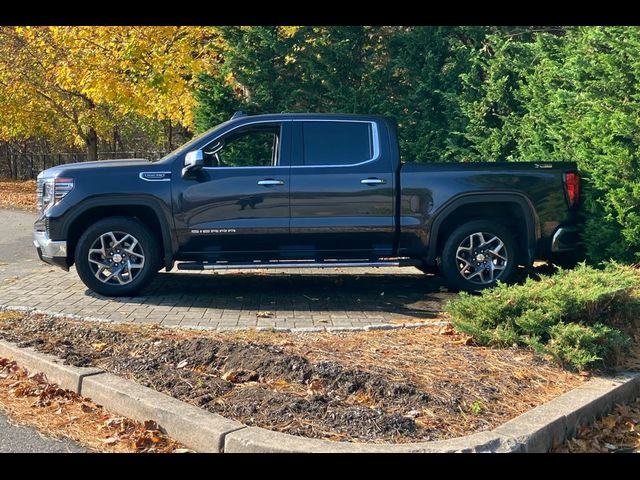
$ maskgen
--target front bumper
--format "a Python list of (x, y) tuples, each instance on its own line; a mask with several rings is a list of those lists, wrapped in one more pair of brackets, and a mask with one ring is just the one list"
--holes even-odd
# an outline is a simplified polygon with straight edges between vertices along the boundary
[(578, 246), (578, 229), (575, 227), (561, 227), (557, 229), (552, 238), (551, 247), (551, 252), (564, 252), (576, 250)]
[(54, 241), (49, 238), (46, 231), (36, 231), (33, 232), (33, 242), (38, 254), (40, 260), (68, 271), (69, 267), (67, 259), (67, 241)]

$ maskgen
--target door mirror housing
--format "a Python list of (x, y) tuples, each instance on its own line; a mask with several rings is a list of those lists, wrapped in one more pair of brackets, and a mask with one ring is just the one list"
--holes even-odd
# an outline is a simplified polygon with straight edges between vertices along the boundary
[(204, 164), (204, 156), (202, 150), (195, 150), (187, 153), (185, 157), (184, 166), (182, 170), (182, 177), (186, 176), (190, 171), (194, 171), (201, 168)]

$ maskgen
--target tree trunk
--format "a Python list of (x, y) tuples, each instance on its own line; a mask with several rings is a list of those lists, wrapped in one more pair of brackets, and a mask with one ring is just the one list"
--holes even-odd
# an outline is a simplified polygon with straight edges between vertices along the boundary
[(97, 133), (95, 129), (90, 127), (88, 131), (85, 139), (87, 150), (87, 161), (96, 161), (98, 158), (98, 142)]
[(3, 144), (3, 145), (5, 153), (5, 157), (7, 162), (8, 171), (7, 169), (9, 179), (10, 178), (13, 178), (13, 171), (11, 159), (11, 153), (8, 142)]

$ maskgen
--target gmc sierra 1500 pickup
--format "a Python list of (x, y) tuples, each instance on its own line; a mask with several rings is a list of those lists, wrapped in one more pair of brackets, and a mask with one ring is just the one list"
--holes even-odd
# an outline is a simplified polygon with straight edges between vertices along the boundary
[(42, 261), (67, 269), (75, 263), (78, 275), (91, 290), (107, 296), (131, 296), (146, 286), (160, 269), (171, 270), (177, 260), (179, 270), (312, 267), (413, 266), (427, 272), (439, 269), (453, 289), (478, 290), (511, 280), (518, 265), (530, 266), (535, 259), (561, 258), (577, 246), (576, 217), (580, 191), (580, 179), (574, 163), (557, 162), (411, 163), (401, 161), (395, 121), (387, 117), (337, 114), (280, 114), (249, 116), (237, 113), (232, 119), (209, 130), (158, 161), (138, 159), (65, 164), (45, 170), (38, 175), (37, 192), (39, 215), (34, 227), (34, 244)]

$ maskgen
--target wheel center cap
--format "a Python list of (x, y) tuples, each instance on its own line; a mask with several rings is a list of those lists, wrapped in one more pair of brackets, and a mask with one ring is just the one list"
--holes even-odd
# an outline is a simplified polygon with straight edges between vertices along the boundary
[(115, 253), (112, 258), (115, 263), (119, 263), (122, 262), (123, 258), (121, 254)]
[(479, 254), (476, 256), (476, 260), (479, 262), (483, 262), (487, 259), (486, 258), (484, 254)]

